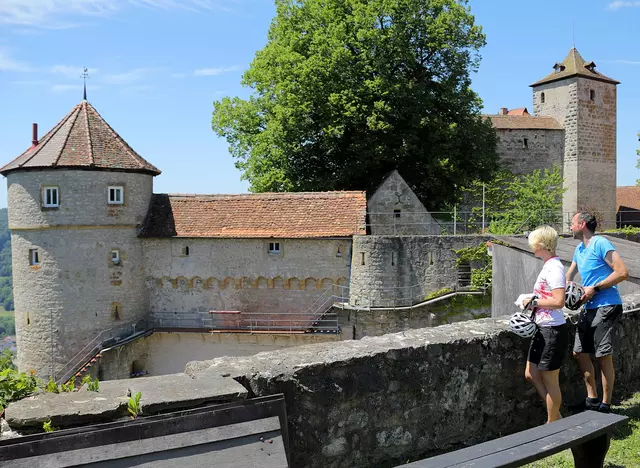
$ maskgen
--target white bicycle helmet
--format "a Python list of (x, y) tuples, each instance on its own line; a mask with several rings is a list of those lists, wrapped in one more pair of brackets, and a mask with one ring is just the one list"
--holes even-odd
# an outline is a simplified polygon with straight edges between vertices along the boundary
[(580, 300), (584, 294), (584, 290), (580, 284), (573, 282), (567, 282), (565, 290), (565, 307), (571, 310), (575, 310), (579, 309), (582, 304)]
[(511, 317), (509, 321), (509, 327), (512, 332), (523, 338), (530, 338), (534, 336), (537, 330), (537, 324), (531, 320), (529, 315), (522, 312), (515, 312)]

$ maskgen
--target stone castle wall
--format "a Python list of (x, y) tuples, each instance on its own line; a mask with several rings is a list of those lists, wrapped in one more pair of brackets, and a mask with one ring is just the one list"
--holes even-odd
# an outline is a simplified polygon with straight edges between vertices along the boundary
[[(351, 239), (345, 239), (168, 239), (143, 239), (145, 272), (147, 289), (150, 299), (150, 309), (152, 313), (182, 313), (205, 312), (212, 310), (252, 312), (304, 312), (328, 289), (332, 289), (338, 295), (347, 291), (350, 263)], [(280, 241), (280, 254), (273, 254), (268, 252), (269, 242)], [(189, 254), (185, 256), (185, 247), (189, 247)]]
[(446, 288), (456, 289), (458, 285), (458, 275), (459, 271), (454, 250), (478, 245), (489, 239), (485, 236), (468, 235), (470, 236), (354, 236), (353, 245), (353, 256), (350, 286), (350, 304), (354, 306), (375, 307), (390, 307), (394, 305), (407, 305), (420, 302), (430, 293)]
[(526, 129), (495, 129), (499, 139), (497, 149), (501, 162), (505, 168), (516, 174), (530, 173), (534, 170), (549, 169), (555, 165), (562, 167), (564, 152), (564, 130)]
[[(17, 342), (19, 370), (34, 370), (43, 377), (56, 374), (66, 363), (103, 330), (144, 317), (148, 310), (148, 298), (145, 292), (142, 246), (134, 225), (142, 220), (148, 206), (151, 190), (151, 175), (66, 170), (11, 173), (8, 177), (9, 224), (12, 231), (11, 241)], [(58, 185), (60, 192), (60, 208), (43, 210), (40, 198), (42, 185)], [(108, 206), (106, 188), (110, 185), (125, 185), (125, 206)], [(30, 249), (38, 249), (40, 265), (30, 265)], [(121, 261), (117, 266), (111, 260), (111, 249), (119, 249)]]
[[(493, 439), (543, 424), (546, 419), (546, 411), (534, 388), (524, 377), (525, 363), (529, 342), (507, 331), (507, 320), (483, 319), (369, 338), (365, 340), (304, 346), (247, 357), (223, 358), (188, 364), (186, 372), (196, 380), (214, 376), (229, 376), (244, 385), (253, 397), (281, 393), (285, 395), (292, 448), (292, 465), (305, 468), (372, 467), (389, 467)], [(640, 312), (625, 313), (616, 330), (616, 386), (613, 398), (621, 398), (627, 391), (637, 389), (640, 373), (640, 362), (636, 357), (640, 344)], [(585, 390), (576, 362), (567, 351), (560, 379), (564, 403), (572, 406), (585, 398)]]

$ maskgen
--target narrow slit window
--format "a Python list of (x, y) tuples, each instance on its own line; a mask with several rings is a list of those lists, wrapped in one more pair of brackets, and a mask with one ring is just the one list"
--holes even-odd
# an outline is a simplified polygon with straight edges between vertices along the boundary
[(109, 186), (108, 189), (108, 204), (124, 204), (124, 188), (121, 186)]
[(528, 138), (524, 138), (523, 141), (523, 148), (528, 148)]
[(40, 264), (39, 254), (38, 249), (30, 249), (29, 252), (29, 264), (32, 266), (36, 266)]
[(47, 208), (55, 208), (59, 207), (59, 192), (58, 187), (43, 187), (43, 206)]
[(595, 97), (596, 95), (595, 90), (591, 89), (590, 89), (589, 93), (589, 97), (591, 101), (595, 101)]
[(269, 253), (273, 254), (277, 254), (280, 253), (280, 243), (278, 242), (269, 242), (269, 246), (268, 249)]
[(361, 254), (361, 265), (365, 265), (365, 254), (363, 251)]
[(540, 96), (541, 103), (544, 104), (545, 102), (545, 94), (543, 91)]
[(189, 256), (190, 254), (190, 250), (189, 246), (184, 246), (183, 248), (182, 246), (181, 255), (184, 256)]

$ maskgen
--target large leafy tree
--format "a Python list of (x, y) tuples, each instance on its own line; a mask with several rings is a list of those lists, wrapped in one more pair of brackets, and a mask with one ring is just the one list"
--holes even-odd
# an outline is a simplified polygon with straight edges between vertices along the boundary
[(225, 98), (214, 103), (212, 128), (228, 141), (237, 166), (254, 191), (305, 191), (352, 189), (369, 189), (376, 186), (388, 171), (397, 168), (428, 207), (435, 208), (456, 199), (456, 187), (466, 186), (473, 179), (489, 180), (497, 165), (496, 137), (491, 125), (480, 116), (481, 101), (470, 88), (470, 74), (479, 64), (479, 49), (486, 43), (481, 27), (476, 25), (465, 0), (277, 0), (277, 13), (270, 28), (267, 45), (257, 53), (242, 82), (254, 91), (248, 99)]
[(538, 226), (545, 224), (551, 224), (562, 230), (562, 200), (564, 192), (561, 166), (555, 165), (551, 169), (537, 170), (517, 176), (507, 171), (499, 171), (492, 181), (486, 184), (476, 181), (464, 190), (466, 198), (476, 203), (473, 209), (473, 217), (470, 221), (473, 225), (478, 226), (482, 210), (478, 205), (482, 197), (483, 185), (485, 193), (485, 211), (486, 227), (489, 232), (496, 234), (510, 234), (533, 230)]

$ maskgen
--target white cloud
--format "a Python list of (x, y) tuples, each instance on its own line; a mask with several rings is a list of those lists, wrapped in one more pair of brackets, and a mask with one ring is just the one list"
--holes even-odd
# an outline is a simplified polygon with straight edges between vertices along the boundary
[[(54, 74), (60, 74), (72, 79), (81, 77), (85, 67), (76, 66), (62, 65), (56, 65), (50, 68), (50, 72)], [(98, 69), (94, 68), (88, 68), (87, 72), (90, 76), (97, 73)]]
[(103, 81), (108, 84), (117, 85), (122, 85), (136, 83), (141, 81), (156, 70), (152, 68), (137, 68), (126, 72), (115, 74), (108, 74), (103, 77)]
[(640, 1), (634, 0), (636, 1), (625, 1), (617, 0), (610, 3), (609, 2), (608, 8), (611, 10), (617, 10), (622, 8), (631, 7), (640, 7)]
[(233, 67), (213, 68), (208, 68), (198, 69), (194, 71), (194, 76), (215, 76), (236, 71), (241, 69), (237, 66), (231, 66)]
[(26, 72), (34, 70), (30, 65), (24, 62), (17, 60), (13, 59), (7, 50), (0, 48), (0, 71)]
[(225, 9), (217, 2), (229, 0), (0, 0), (0, 24), (8, 24), (53, 29), (67, 28), (77, 26), (77, 18), (90, 17), (108, 17), (129, 7), (144, 7), (154, 9), (179, 9), (191, 11), (197, 11), (219, 9)]
[(618, 60), (599, 60), (596, 62), (607, 63), (617, 64), (630, 65), (640, 65), (640, 60), (630, 60), (620, 59)]

